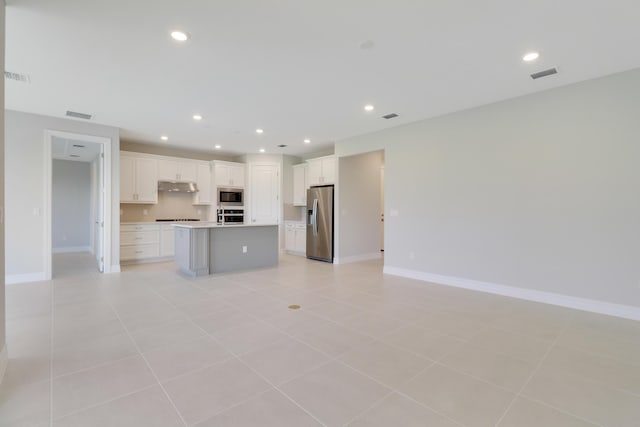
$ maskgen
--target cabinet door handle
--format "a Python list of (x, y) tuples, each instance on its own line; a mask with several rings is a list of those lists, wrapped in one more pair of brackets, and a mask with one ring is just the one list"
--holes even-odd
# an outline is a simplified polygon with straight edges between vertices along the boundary
[(136, 237), (135, 240), (141, 240), (144, 238), (140, 237)]
[(135, 251), (136, 254), (140, 254), (144, 252), (140, 250), (141, 251)]

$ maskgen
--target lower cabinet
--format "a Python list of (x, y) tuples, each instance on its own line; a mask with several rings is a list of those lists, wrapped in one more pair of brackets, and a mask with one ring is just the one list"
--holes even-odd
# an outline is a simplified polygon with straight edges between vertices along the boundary
[(132, 263), (138, 261), (151, 261), (155, 259), (159, 261), (163, 261), (168, 257), (173, 257), (174, 253), (174, 229), (172, 225), (168, 224), (122, 224), (120, 230), (120, 260)]
[(300, 255), (306, 255), (306, 224), (303, 222), (285, 222), (285, 249), (288, 253)]
[(170, 256), (174, 256), (175, 252), (175, 229), (172, 225), (162, 224), (160, 232), (160, 256), (165, 257)]

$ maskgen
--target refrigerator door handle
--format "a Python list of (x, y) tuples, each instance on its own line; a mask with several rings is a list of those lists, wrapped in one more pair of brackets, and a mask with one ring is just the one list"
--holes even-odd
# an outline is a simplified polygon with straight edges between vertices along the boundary
[(313, 232), (314, 236), (318, 236), (318, 199), (314, 199), (313, 206), (313, 212), (312, 217), (313, 225)]

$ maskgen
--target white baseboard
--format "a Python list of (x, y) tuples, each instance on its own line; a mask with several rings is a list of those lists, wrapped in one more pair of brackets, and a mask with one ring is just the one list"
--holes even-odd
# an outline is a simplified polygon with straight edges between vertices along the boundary
[(39, 273), (16, 274), (5, 275), (5, 284), (12, 284), (29, 282), (42, 281), (46, 280), (45, 273), (43, 272), (37, 272)]
[(52, 248), (52, 253), (71, 253), (86, 252), (91, 253), (91, 247), (87, 246), (82, 246), (80, 247), (66, 247)]
[(8, 352), (6, 343), (5, 342), (2, 349), (0, 352), (0, 383), (1, 385), (8, 363)]
[(640, 307), (619, 304), (583, 298), (549, 292), (479, 281), (435, 274), (389, 266), (385, 266), (383, 270), (385, 274), (400, 276), (433, 283), (500, 295), (526, 300), (560, 306), (607, 315), (635, 320), (640, 320)]
[(346, 257), (334, 258), (334, 264), (344, 264), (358, 262), (371, 260), (378, 259), (382, 258), (382, 252), (378, 251), (379, 252), (358, 255), (350, 256)]
[(118, 265), (112, 265), (110, 268), (109, 274), (110, 273), (119, 273), (121, 272), (121, 268), (119, 263)]

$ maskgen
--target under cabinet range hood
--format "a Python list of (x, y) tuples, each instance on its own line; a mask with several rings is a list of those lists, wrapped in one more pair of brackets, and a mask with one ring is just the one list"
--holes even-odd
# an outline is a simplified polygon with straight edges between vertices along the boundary
[(191, 193), (194, 193), (199, 191), (195, 182), (180, 182), (162, 181), (158, 181), (158, 191)]

